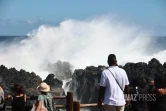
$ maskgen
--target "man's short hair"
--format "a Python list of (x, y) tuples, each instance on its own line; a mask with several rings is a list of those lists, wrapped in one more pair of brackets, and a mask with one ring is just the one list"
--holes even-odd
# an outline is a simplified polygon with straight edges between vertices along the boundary
[(108, 63), (110, 66), (116, 64), (117, 61), (116, 58), (115, 54), (110, 54), (108, 57)]

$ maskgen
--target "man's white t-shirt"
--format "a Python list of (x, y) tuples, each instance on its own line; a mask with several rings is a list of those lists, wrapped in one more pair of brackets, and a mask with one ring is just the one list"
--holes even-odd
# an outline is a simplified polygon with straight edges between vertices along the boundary
[[(103, 103), (108, 105), (121, 106), (125, 105), (125, 100), (123, 92), (125, 87), (125, 85), (129, 85), (129, 83), (127, 75), (124, 69), (120, 68), (117, 66), (110, 66), (109, 68), (103, 71), (101, 75), (100, 86), (106, 87), (106, 89), (104, 97), (104, 101)], [(116, 81), (117, 80), (118, 81), (119, 85), (117, 83)], [(115, 80), (114, 78), (115, 77), (117, 79)], [(113, 74), (115, 76), (113, 77)], [(120, 85), (121, 86), (120, 87), (118, 86)], [(122, 87), (123, 91), (121, 89)], [(112, 71), (112, 75), (111, 73)]]

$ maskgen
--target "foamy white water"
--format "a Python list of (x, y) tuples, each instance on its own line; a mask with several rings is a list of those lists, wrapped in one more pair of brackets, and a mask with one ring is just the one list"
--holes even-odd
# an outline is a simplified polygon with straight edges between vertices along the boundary
[(99, 17), (94, 19), (88, 20), (83, 20), (83, 21), (71, 19), (61, 22), (59, 26), (51, 26), (43, 25), (28, 34), (30, 37), (27, 39), (21, 41), (20, 44), (11, 44), (9, 45), (1, 44), (0, 53), (0, 60), (1, 64), (3, 64), (8, 67), (16, 67), (16, 69), (24, 69), (28, 71), (33, 71), (44, 79), (48, 73), (45, 69), (49, 62), (54, 63), (58, 60), (70, 62), (73, 65), (74, 69), (81, 68), (85, 68), (86, 66), (93, 65), (97, 66), (100, 65), (107, 65), (107, 56), (111, 53), (117, 54), (118, 63), (123, 65), (127, 62), (148, 62), (152, 58), (156, 58), (162, 63), (166, 61), (166, 50), (158, 53), (149, 54), (148, 47), (151, 43), (150, 34), (143, 30), (139, 27), (135, 26), (131, 26), (130, 24), (126, 24), (119, 21), (113, 20), (108, 17)]

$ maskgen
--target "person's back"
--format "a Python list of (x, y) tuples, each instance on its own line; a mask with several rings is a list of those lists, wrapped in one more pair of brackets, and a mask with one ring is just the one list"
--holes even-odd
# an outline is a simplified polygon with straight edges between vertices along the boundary
[(36, 109), (35, 111), (40, 111), (41, 109), (42, 108), (49, 111), (54, 111), (54, 107), (52, 95), (49, 93), (50, 89), (50, 86), (48, 85), (44, 82), (43, 82), (36, 88), (42, 93), (38, 96), (38, 100), (37, 104)]
[(49, 93), (45, 94), (43, 94), (39, 95), (38, 100), (41, 100), (42, 101), (44, 106), (46, 107), (48, 111), (53, 111), (53, 102), (52, 95)]
[(140, 87), (135, 87), (137, 88), (133, 88), (130, 90), (130, 94), (131, 94), (133, 98), (131, 98), (135, 100), (131, 100), (132, 107), (132, 111), (148, 111), (147, 100), (144, 98), (142, 98), (143, 95), (147, 95), (148, 93), (146, 90)]
[[(124, 111), (125, 102), (124, 91), (127, 95), (129, 93), (128, 91), (128, 87), (129, 83), (128, 78), (126, 73), (123, 69), (118, 67), (117, 65), (116, 56), (114, 54), (110, 54), (108, 57), (108, 61), (107, 61), (110, 67), (102, 72), (101, 76), (100, 85), (98, 101), (98, 107), (101, 108), (102, 104), (102, 100), (104, 104), (104, 109), (107, 111)], [(128, 101), (127, 99), (127, 103), (128, 105)]]
[(151, 106), (156, 108), (152, 108), (156, 110), (154, 111), (165, 111), (166, 109), (166, 75), (160, 75), (162, 76), (157, 76), (155, 79), (155, 84), (156, 88), (155, 92), (156, 96), (156, 101), (154, 102), (154, 106)]
[[(126, 84), (130, 84), (128, 82), (127, 76), (125, 71), (117, 66), (110, 66), (109, 68), (103, 71), (103, 77), (104, 75), (107, 79), (106, 84), (107, 84), (106, 86), (106, 90), (104, 100), (104, 104), (108, 104), (118, 106), (124, 105), (125, 103), (124, 94), (123, 92)], [(118, 81), (119, 85), (117, 84)], [(122, 87), (123, 91), (121, 89)], [(116, 81), (117, 79), (117, 82)], [(102, 82), (101, 83), (102, 85)]]
[(13, 96), (12, 107), (12, 111), (25, 111), (25, 102), (24, 98), (25, 98), (23, 94), (22, 96), (16, 97), (18, 96)]
[(148, 94), (148, 92), (145, 87), (146, 86), (146, 82), (144, 78), (138, 77), (136, 78), (131, 79), (133, 80), (133, 84), (132, 89), (130, 89), (131, 102), (130, 102), (132, 106), (132, 111), (148, 111), (148, 104), (147, 106), (148, 99), (146, 99), (151, 97), (152, 96)]
[(9, 95), (8, 94), (8, 98), (11, 102), (12, 107), (12, 111), (25, 111), (26, 96), (24, 93), (24, 90), (22, 85), (18, 83), (16, 83), (12, 89), (12, 90), (14, 94), (13, 96)]
[[(155, 102), (156, 104), (155, 104), (156, 105), (156, 111), (159, 110), (159, 111), (165, 111), (166, 110), (166, 94), (163, 94), (162, 96), (158, 96), (156, 97), (156, 102)], [(165, 89), (166, 90), (166, 89)], [(165, 92), (166, 92), (166, 91)]]

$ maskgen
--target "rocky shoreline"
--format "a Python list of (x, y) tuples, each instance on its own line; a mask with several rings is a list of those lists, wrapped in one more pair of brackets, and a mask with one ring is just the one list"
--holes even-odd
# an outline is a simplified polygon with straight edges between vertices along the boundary
[[(72, 76), (72, 81), (69, 81), (71, 82), (67, 84), (70, 90), (74, 92), (74, 94), (78, 97), (76, 98), (82, 102), (80, 103), (96, 103), (97, 101), (99, 87), (99, 83), (101, 74), (102, 71), (108, 67), (102, 66), (95, 67), (93, 66), (89, 66), (84, 69), (79, 69), (75, 70)], [(160, 75), (166, 75), (166, 62), (162, 65), (157, 59), (153, 58), (147, 63), (140, 62), (138, 63), (127, 63), (122, 67), (123, 66), (118, 66), (124, 69), (127, 73), (130, 82), (130, 86), (131, 88), (133, 84), (132, 80), (136, 77), (140, 78), (144, 78), (146, 82), (145, 85), (148, 86), (149, 82), (157, 76)]]
[[(80, 101), (83, 104), (92, 103), (96, 103), (97, 101), (98, 94), (99, 84), (101, 73), (101, 72), (108, 67), (104, 66), (97, 66), (99, 67), (92, 66), (88, 66), (84, 69), (76, 69), (72, 75), (71, 74), (70, 68), (70, 64), (67, 64), (68, 67), (64, 67), (69, 71), (63, 71), (63, 76), (65, 76), (64, 78), (73, 78), (63, 86), (65, 86), (64, 88), (70, 91), (74, 92), (75, 99)], [(41, 78), (34, 73), (33, 72), (29, 73), (24, 70), (17, 71), (14, 67), (9, 69), (2, 65), (0, 67), (0, 81), (1, 85), (4, 89), (5, 93), (5, 96), (12, 93), (10, 89), (14, 83), (20, 83), (26, 88), (25, 93), (29, 96), (36, 96), (40, 93), (35, 88), (42, 82)], [(132, 86), (132, 79), (135, 77), (145, 78), (147, 84), (144, 85), (147, 85), (150, 81), (150, 80), (155, 78), (156, 76), (161, 75), (166, 75), (166, 62), (162, 65), (157, 59), (153, 58), (147, 63), (140, 62), (138, 63), (127, 63), (123, 66), (118, 66), (124, 69), (127, 73), (127, 74), (129, 78), (131, 88)], [(49, 74), (44, 81), (45, 82), (50, 85), (54, 96), (64, 96), (65, 92), (63, 88), (62, 89), (63, 84), (62, 80), (57, 79), (55, 75), (57, 74)], [(61, 103), (65, 101), (59, 101), (56, 103)], [(58, 76), (62, 78), (63, 78), (60, 75)], [(63, 69), (65, 68), (61, 68), (61, 70)]]

